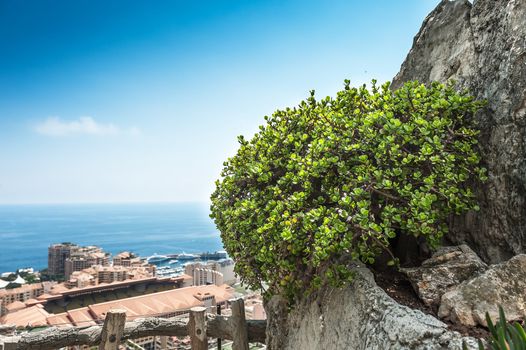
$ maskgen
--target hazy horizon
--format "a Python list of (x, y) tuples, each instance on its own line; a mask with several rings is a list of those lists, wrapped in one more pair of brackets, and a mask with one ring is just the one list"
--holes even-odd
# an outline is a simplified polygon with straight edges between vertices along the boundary
[(188, 200), (190, 201), (137, 201), (115, 202), (93, 201), (95, 202), (38, 202), (24, 202), (16, 203), (0, 202), (0, 206), (36, 206), (41, 205), (43, 206), (48, 205), (52, 206), (53, 205), (61, 206), (62, 205), (66, 206), (67, 205), (131, 205), (138, 204), (136, 205), (159, 204), (159, 205), (166, 204), (168, 205), (173, 204), (188, 204), (211, 205), (210, 201), (194, 201)]

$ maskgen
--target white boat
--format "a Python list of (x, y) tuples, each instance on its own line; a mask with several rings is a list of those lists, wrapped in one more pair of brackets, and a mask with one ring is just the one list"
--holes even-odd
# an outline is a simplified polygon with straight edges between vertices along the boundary
[(175, 264), (179, 262), (178, 260), (171, 260), (167, 263), (170, 264)]
[(154, 254), (146, 259), (148, 262), (149, 263), (158, 263), (164, 261), (168, 259), (168, 257), (164, 255), (159, 255), (156, 253), (154, 253)]
[(180, 254), (177, 257), (178, 260), (194, 260), (199, 258), (199, 256), (194, 254), (188, 254), (184, 252)]

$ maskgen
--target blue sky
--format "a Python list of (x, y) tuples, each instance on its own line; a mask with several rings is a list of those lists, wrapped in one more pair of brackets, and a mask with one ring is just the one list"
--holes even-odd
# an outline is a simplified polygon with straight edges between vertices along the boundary
[(295, 105), (313, 89), (320, 95), (334, 95), (347, 77), (355, 85), (375, 79), (389, 81), (399, 69), (424, 18), (437, 4), (439, 0), (369, 1), (222, 1), (58, 1), (0, 0), (0, 203), (49, 203), (207, 201), (224, 160), (236, 151), (236, 135), (250, 136), (274, 109)]

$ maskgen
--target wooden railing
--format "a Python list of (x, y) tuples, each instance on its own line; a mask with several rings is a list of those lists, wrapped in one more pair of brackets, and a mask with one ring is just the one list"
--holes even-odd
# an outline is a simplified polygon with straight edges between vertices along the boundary
[(0, 338), (1, 350), (50, 350), (68, 346), (83, 345), (94, 346), (98, 345), (100, 350), (116, 350), (123, 340), (152, 336), (165, 336), (190, 337), (192, 350), (203, 350), (208, 349), (208, 338), (215, 338), (233, 340), (232, 350), (249, 350), (249, 342), (256, 342), (265, 343), (266, 320), (245, 320), (244, 299), (230, 300), (232, 312), (232, 316), (224, 316), (212, 314), (206, 314), (206, 307), (195, 307), (191, 309), (188, 317), (159, 318), (155, 317), (139, 319), (132, 321), (126, 322), (126, 315), (124, 310), (116, 309), (110, 310), (105, 317), (104, 324), (90, 327), (49, 328), (41, 331), (25, 333), (21, 335)]

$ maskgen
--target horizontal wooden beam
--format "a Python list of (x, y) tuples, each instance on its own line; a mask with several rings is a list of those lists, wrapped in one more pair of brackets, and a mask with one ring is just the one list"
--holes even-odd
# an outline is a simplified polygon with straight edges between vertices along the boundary
[[(92, 346), (99, 345), (101, 341), (102, 326), (101, 325), (86, 327), (69, 327), (59, 328), (53, 327), (40, 331), (23, 334), (19, 336), (7, 337), (0, 337), (0, 344), (4, 342), (12, 345), (16, 343), (16, 350), (50, 350), (67, 346), (82, 345), (87, 345)], [(121, 340), (140, 338), (148, 336), (174, 336), (183, 337), (188, 336), (188, 317), (159, 318), (156, 317), (144, 318), (126, 322)], [(233, 340), (228, 316), (207, 314), (207, 325), (206, 333), (208, 337)], [(248, 334), (249, 342), (256, 342), (265, 343), (266, 320), (247, 320)]]
[(11, 324), (12, 325), (0, 325), (0, 335), (10, 334), (16, 330), (16, 326)]

